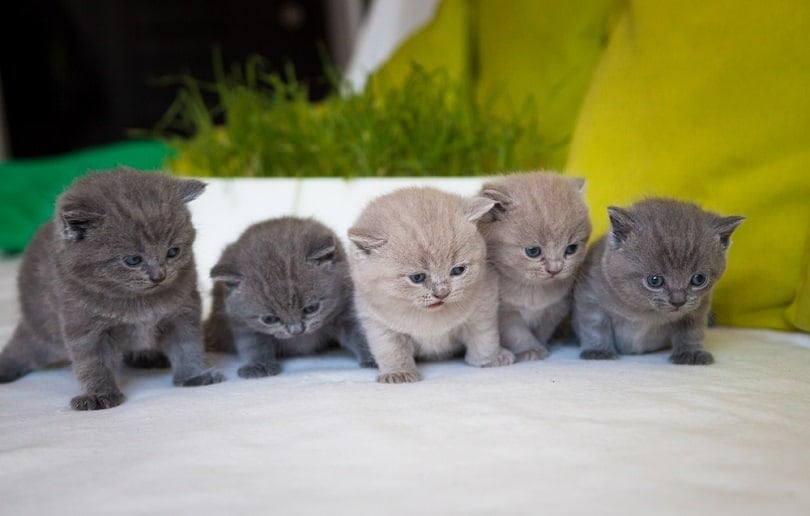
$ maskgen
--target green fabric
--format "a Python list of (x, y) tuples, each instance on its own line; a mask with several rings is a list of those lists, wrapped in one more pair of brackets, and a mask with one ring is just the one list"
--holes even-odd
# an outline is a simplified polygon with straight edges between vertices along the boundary
[(136, 140), (91, 148), (51, 157), (28, 159), (16, 159), (0, 163), (0, 220), (4, 221), (0, 226), (0, 249), (8, 253), (21, 252), (38, 227), (52, 216), (55, 199), (75, 178), (91, 170), (102, 170), (120, 165), (149, 170), (160, 168), (171, 151), (163, 142), (148, 140)]

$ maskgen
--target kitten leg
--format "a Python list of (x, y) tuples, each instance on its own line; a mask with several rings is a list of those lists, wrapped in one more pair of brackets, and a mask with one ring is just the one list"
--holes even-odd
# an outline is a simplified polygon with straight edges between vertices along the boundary
[(548, 348), (549, 342), (560, 324), (570, 312), (570, 299), (566, 297), (544, 309), (537, 319), (533, 323), (531, 329), (534, 336), (541, 345), (546, 354), (536, 358), (545, 358), (548, 353)]
[(580, 359), (592, 360), (617, 359), (618, 355), (613, 342), (613, 328), (609, 316), (599, 308), (598, 304), (586, 300), (576, 301), (572, 315), (572, 324), (574, 331), (578, 338), (581, 350)]
[(407, 335), (393, 331), (372, 319), (366, 319), (363, 324), (367, 337), (370, 349), (380, 372), (375, 381), (381, 383), (407, 383), (419, 381), (422, 379), (415, 362), (415, 346), (413, 340)]
[(237, 352), (234, 336), (230, 326), (228, 315), (218, 311), (212, 311), (204, 325), (204, 342), (206, 351), (225, 352), (233, 353)]
[(67, 346), (70, 352), (73, 371), (83, 389), (83, 394), (73, 397), (70, 403), (72, 408), (78, 410), (94, 410), (110, 408), (120, 405), (124, 400), (124, 396), (117, 386), (114, 375), (114, 368), (118, 365), (121, 355), (111, 337), (108, 331), (94, 331), (89, 333), (81, 334), (70, 328), (66, 328), (65, 333)]
[(686, 316), (683, 321), (679, 321), (679, 326), (672, 337), (672, 352), (669, 358), (670, 362), (681, 365), (708, 365), (713, 363), (714, 359), (711, 353), (703, 350), (703, 342), (705, 334), (704, 328), (708, 325), (707, 316), (703, 314), (695, 314), (694, 317)]
[(465, 360), (468, 364), (479, 367), (493, 367), (509, 365), (515, 362), (515, 355), (509, 350), (501, 346), (498, 330), (497, 306), (490, 311), (489, 306), (486, 311), (482, 311), (467, 322), (461, 332), (461, 338), (466, 347)]
[(128, 366), (133, 368), (148, 369), (163, 369), (171, 367), (168, 357), (163, 353), (156, 349), (148, 349), (144, 350), (131, 351), (124, 353), (123, 362)]
[(340, 326), (338, 339), (341, 346), (353, 353), (361, 367), (368, 368), (376, 368), (377, 364), (371, 352), (364, 332), (358, 321), (353, 317), (347, 317)]
[(545, 358), (548, 354), (548, 350), (534, 335), (529, 327), (524, 320), (520, 313), (514, 310), (505, 309), (500, 311), (499, 316), (499, 325), (501, 344), (514, 353), (516, 361), (536, 360)]
[(243, 378), (259, 378), (276, 375), (281, 372), (281, 366), (277, 359), (277, 343), (274, 338), (268, 335), (260, 334), (247, 329), (237, 334), (236, 341), (236, 345), (240, 357), (249, 361), (245, 364), (238, 368), (237, 374)]
[(213, 368), (206, 362), (199, 318), (191, 311), (186, 311), (165, 319), (158, 324), (157, 331), (157, 343), (159, 348), (168, 358), (173, 370), (173, 384), (180, 386), (200, 386), (218, 383), (224, 380), (224, 376)]
[(0, 354), (0, 383), (11, 382), (35, 370), (41, 369), (54, 362), (67, 359), (66, 350), (60, 345), (54, 345), (43, 341), (34, 334), (27, 322), (23, 320), (17, 326), (14, 333)]

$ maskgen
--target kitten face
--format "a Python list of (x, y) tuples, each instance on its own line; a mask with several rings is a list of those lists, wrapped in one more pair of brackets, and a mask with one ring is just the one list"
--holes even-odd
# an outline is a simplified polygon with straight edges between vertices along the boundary
[(497, 202), (491, 217), (482, 223), (482, 231), (488, 244), (490, 260), (502, 274), (516, 281), (532, 284), (542, 284), (549, 281), (570, 278), (585, 258), (586, 245), (591, 233), (588, 211), (581, 194), (584, 183), (581, 179), (563, 177), (555, 173), (536, 172), (512, 175), (484, 185), (480, 194)]
[(185, 203), (202, 193), (205, 184), (195, 180), (181, 180), (160, 174), (146, 173), (125, 169), (119, 169), (111, 173), (87, 176), (59, 199), (57, 211), (59, 247), (56, 252), (63, 270), (89, 290), (102, 293), (124, 295), (149, 295), (171, 289), (181, 273), (194, 268), (192, 248), (195, 237), (190, 215)]
[(350, 290), (348, 267), (342, 247), (332, 231), (314, 220), (286, 217), (263, 222), (248, 228), (237, 242), (228, 247), (220, 261), (211, 271), (212, 278), (229, 286), (226, 304), (229, 315), (240, 319), (254, 331), (285, 339), (317, 331), (333, 320), (349, 300)]
[(637, 310), (665, 314), (677, 318), (698, 308), (705, 297), (709, 296), (715, 284), (725, 270), (726, 254), (731, 233), (743, 221), (743, 217), (720, 217), (705, 211), (692, 204), (669, 200), (653, 199), (638, 203), (629, 209), (610, 208), (611, 230), (602, 263), (606, 279), (620, 297)]
[(453, 317), (465, 311), (480, 289), (486, 265), (486, 246), (475, 224), (494, 204), (491, 200), (480, 198), (468, 199), (429, 188), (406, 188), (378, 198), (367, 207), (348, 234), (353, 246), (354, 273), (357, 287), (368, 302), (392, 320), (404, 320), (406, 325), (417, 325), (427, 317)]

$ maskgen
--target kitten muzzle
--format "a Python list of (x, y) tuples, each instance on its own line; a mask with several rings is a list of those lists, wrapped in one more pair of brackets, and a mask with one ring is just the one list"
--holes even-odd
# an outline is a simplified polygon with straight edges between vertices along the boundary
[(289, 334), (292, 335), (299, 335), (303, 333), (304, 333), (304, 325), (301, 323), (297, 323), (289, 325), (286, 328)]

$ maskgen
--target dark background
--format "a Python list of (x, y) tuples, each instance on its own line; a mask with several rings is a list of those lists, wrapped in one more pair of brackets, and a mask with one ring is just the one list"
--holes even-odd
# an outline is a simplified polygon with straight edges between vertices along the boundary
[(331, 59), (328, 34), (327, 12), (324, 1), (212, 0), (168, 0), (161, 2), (145, 0), (24, 0), (5, 3), (0, 21), (0, 78), (6, 113), (6, 123), (12, 158), (45, 156), (126, 139), (130, 129), (153, 129), (175, 97), (178, 84), (158, 85), (156, 79), (185, 74), (209, 81), (213, 76), (214, 53), (217, 48), (227, 69), (232, 64), (242, 64), (253, 53), (265, 57), (271, 68), (281, 70), (287, 64), (293, 64), (298, 78), (309, 84), (313, 100), (323, 96), (329, 88), (323, 77), (324, 56)]

